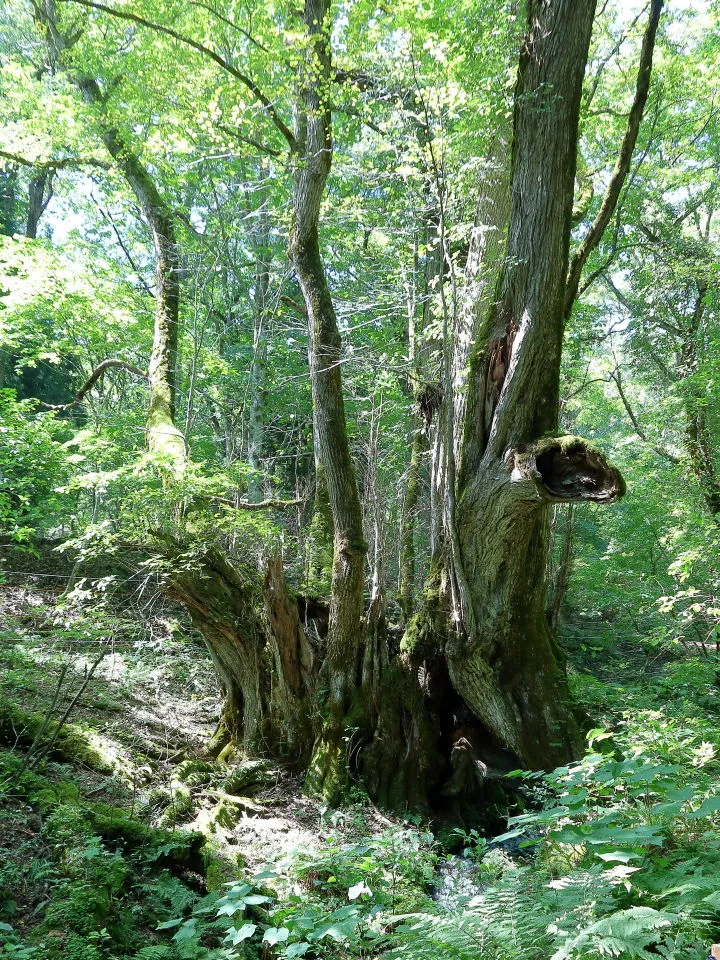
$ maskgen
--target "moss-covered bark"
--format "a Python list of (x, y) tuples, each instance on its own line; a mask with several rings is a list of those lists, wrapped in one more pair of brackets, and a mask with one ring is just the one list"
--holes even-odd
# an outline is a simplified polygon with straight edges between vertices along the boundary
[[(582, 749), (582, 730), (569, 694), (564, 667), (557, 660), (545, 613), (545, 575), (549, 541), (548, 512), (550, 503), (589, 501), (611, 503), (625, 492), (622, 478), (597, 450), (577, 437), (556, 437), (562, 343), (566, 309), (570, 237), (581, 88), (595, 9), (594, 0), (546, 4), (532, 0), (527, 5), (527, 35), (522, 45), (514, 103), (507, 245), (495, 292), (481, 320), (477, 320), (467, 379), (468, 405), (456, 409), (455, 437), (462, 437), (461, 465), (453, 502), (446, 511), (438, 556), (444, 574), (431, 585), (426, 607), (431, 610), (438, 593), (449, 626), (441, 643), (453, 688), (493, 740), (525, 766), (539, 768), (565, 763)], [(433, 628), (427, 612), (423, 620), (412, 623), (405, 645), (425, 643)]]

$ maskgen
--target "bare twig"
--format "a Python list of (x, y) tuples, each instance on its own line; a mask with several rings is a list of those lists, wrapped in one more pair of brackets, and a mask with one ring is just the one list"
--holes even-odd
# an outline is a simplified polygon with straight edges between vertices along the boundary
[(90, 166), (106, 170), (110, 169), (110, 163), (91, 157), (80, 158), (76, 157), (66, 157), (52, 158), (48, 160), (31, 159), (5, 150), (0, 149), (0, 158), (4, 159), (21, 166), (42, 170), (48, 170), (53, 171), (66, 169), (77, 170)]
[(45, 748), (38, 753), (31, 763), (31, 767), (36, 765), (37, 761), (48, 754), (53, 747), (63, 727), (67, 721), (73, 709), (87, 687), (97, 667), (106, 655), (106, 651), (102, 651), (101, 653), (91, 665), (80, 687), (60, 719), (52, 737)]
[(38, 744), (44, 735), (50, 722), (59, 698), (63, 683), (68, 669), (68, 665), (64, 664), (61, 669), (53, 698), (42, 723), (38, 729), (34, 738), (20, 765), (4, 783), (8, 784), (19, 778), (29, 764)]
[(620, 398), (636, 433), (640, 439), (644, 442), (658, 455), (674, 464), (678, 464), (681, 462), (680, 458), (664, 447), (661, 447), (653, 443), (644, 429), (639, 422), (630, 404), (624, 391), (619, 365), (616, 365), (615, 370), (610, 373), (610, 377), (615, 384)]

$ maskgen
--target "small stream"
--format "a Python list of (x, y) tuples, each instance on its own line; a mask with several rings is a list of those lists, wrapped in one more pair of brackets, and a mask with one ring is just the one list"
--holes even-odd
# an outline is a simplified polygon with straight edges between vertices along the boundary
[(461, 908), (471, 899), (479, 894), (486, 883), (480, 870), (478, 861), (470, 857), (451, 855), (438, 866), (437, 873), (437, 882), (432, 894), (433, 899), (444, 909), (450, 912), (454, 912)]
[[(494, 883), (496, 879), (508, 868), (533, 856), (533, 847), (527, 848), (527, 835), (514, 836), (505, 834), (499, 838), (487, 841), (482, 858), (460, 854), (450, 855), (437, 866), (437, 880), (432, 895), (433, 899), (446, 910), (452, 912), (460, 909)], [(532, 836), (536, 841), (539, 836)]]

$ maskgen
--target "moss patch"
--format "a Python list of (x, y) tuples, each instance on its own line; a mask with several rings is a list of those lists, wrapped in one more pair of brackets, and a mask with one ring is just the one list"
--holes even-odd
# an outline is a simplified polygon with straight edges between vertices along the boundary
[[(47, 752), (48, 759), (71, 763), (78, 763), (102, 773), (112, 772), (114, 765), (89, 744), (87, 737), (80, 728), (68, 722), (62, 727), (53, 745)], [(45, 721), (44, 717), (38, 714), (26, 712), (12, 702), (0, 703), (0, 745), (29, 749), (33, 744)], [(53, 738), (58, 722), (52, 720), (35, 748), (42, 754), (44, 748)]]

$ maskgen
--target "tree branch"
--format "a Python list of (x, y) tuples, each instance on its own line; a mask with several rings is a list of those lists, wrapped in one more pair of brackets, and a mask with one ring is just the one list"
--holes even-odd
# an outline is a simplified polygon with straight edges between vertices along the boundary
[(110, 358), (103, 361), (97, 366), (88, 379), (78, 392), (74, 400), (66, 404), (48, 404), (41, 401), (41, 406), (47, 409), (54, 410), (66, 410), (80, 403), (95, 384), (104, 374), (109, 368), (121, 368), (142, 378), (147, 379), (148, 373), (129, 363), (123, 360)]
[(191, 5), (204, 9), (219, 20), (240, 33), (250, 42), (261, 50), (266, 53), (270, 53), (269, 49), (256, 39), (252, 35), (237, 24), (216, 10), (209, 4), (204, 3), (199, 0), (190, 0)]
[(101, 160), (93, 158), (85, 158), (65, 157), (46, 160), (34, 160), (0, 149), (0, 158), (25, 167), (41, 170), (48, 170), (53, 171), (67, 169), (81, 169), (88, 166), (106, 170), (110, 169), (110, 164)]
[(104, 209), (91, 193), (91, 197), (101, 215), (109, 224), (126, 259), (138, 278), (138, 280), (146, 294), (154, 299), (155, 294), (146, 281), (134, 260), (130, 251), (125, 243), (116, 223), (109, 210)]
[[(620, 304), (627, 310), (632, 318), (635, 314), (635, 308), (628, 298), (617, 287), (610, 276), (608, 275), (603, 279)], [(679, 327), (654, 316), (650, 322), (664, 330), (668, 333), (677, 338), (682, 337), (683, 333)]]
[(254, 502), (244, 501), (237, 501), (227, 498), (212, 498), (216, 501), (233, 509), (246, 510), (284, 509), (300, 505), (303, 501), (299, 499), (286, 500), (275, 498), (271, 498), (261, 501)]
[(307, 320), (307, 311), (305, 307), (292, 298), (286, 295), (280, 295), (279, 299), (281, 303), (288, 307), (300, 316)]
[(623, 140), (615, 167), (599, 210), (593, 223), (572, 258), (568, 273), (565, 300), (565, 318), (569, 316), (578, 291), (581, 273), (588, 258), (600, 241), (617, 205), (622, 187), (629, 171), (648, 95), (657, 28), (664, 0), (651, 0), (650, 15), (643, 39), (637, 77), (635, 94)]
[(617, 55), (622, 45), (627, 38), (628, 34), (636, 25), (644, 12), (644, 8), (636, 16), (628, 26), (627, 30), (621, 34), (607, 55), (600, 62), (585, 100), (584, 106), (587, 113), (596, 93), (605, 68), (612, 58)]
[(638, 437), (652, 449), (658, 455), (674, 464), (679, 464), (681, 460), (665, 448), (653, 444), (647, 434), (641, 426), (630, 405), (623, 388), (619, 365), (616, 365), (615, 370), (610, 373), (610, 377), (615, 384), (620, 398), (636, 433)]
[(261, 152), (265, 154), (276, 158), (282, 156), (282, 151), (268, 146), (253, 138), (244, 136), (226, 125), (220, 123), (216, 123), (217, 128), (240, 143), (249, 145)]
[(252, 79), (234, 66), (218, 53), (169, 27), (154, 22), (131, 12), (114, 8), (96, 0), (59, 0), (64, 3), (73, 2), (90, 9), (95, 9), (166, 35), (204, 55), (212, 60), (224, 70), (244, 85), (263, 106), (271, 120), (290, 146), (291, 150), (295, 151), (297, 147), (296, 139), (292, 131), (281, 118), (272, 102)]

